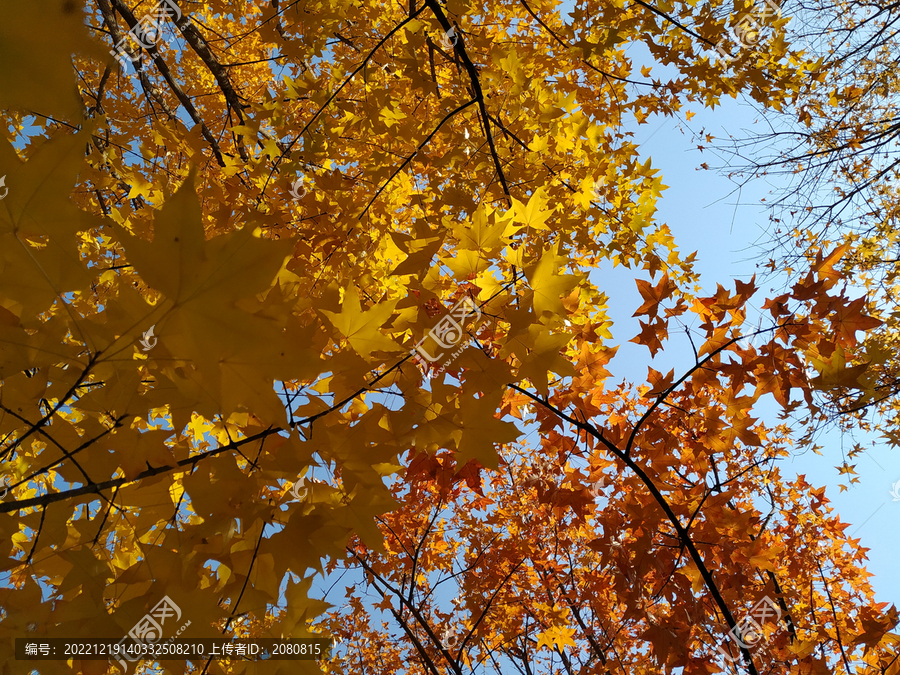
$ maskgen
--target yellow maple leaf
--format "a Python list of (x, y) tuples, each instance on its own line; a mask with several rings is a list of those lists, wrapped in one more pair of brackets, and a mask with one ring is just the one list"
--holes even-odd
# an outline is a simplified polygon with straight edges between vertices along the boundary
[(206, 241), (198, 201), (193, 189), (193, 172), (184, 184), (155, 215), (153, 242), (147, 242), (117, 227), (128, 259), (146, 283), (160, 291), (167, 299), (156, 305), (151, 316), (135, 316), (128, 334), (137, 335), (153, 324), (162, 346), (174, 357), (193, 363), (195, 371), (183, 371), (183, 379), (176, 379), (179, 389), (190, 397), (202, 396), (215, 402), (220, 412), (231, 413), (239, 404), (261, 409), (260, 418), (282, 424), (285, 420), (284, 408), (273, 389), (273, 380), (291, 377), (310, 358), (308, 353), (299, 358), (287, 332), (272, 318), (245, 309), (238, 301), (253, 303), (254, 297), (271, 287), (292, 247), (290, 242), (265, 240), (255, 235), (251, 226)]
[(14, 149), (5, 141), (0, 142), (0, 175), (6, 176), (7, 192), (0, 206), (0, 282), (5, 296), (21, 304), (24, 308), (22, 318), (38, 314), (64, 293), (89, 285), (92, 278), (78, 260), (76, 232), (100, 225), (102, 221), (79, 210), (70, 202), (68, 196), (83, 165), (83, 150), (89, 138), (90, 127), (75, 135), (59, 135), (45, 143), (24, 163), (19, 160)]
[(386, 126), (391, 127), (406, 119), (407, 115), (400, 110), (395, 108), (384, 108), (380, 113), (379, 117), (384, 122)]
[(516, 350), (521, 363), (518, 373), (520, 379), (529, 379), (540, 393), (546, 396), (549, 392), (549, 382), (548, 377), (552, 372), (564, 376), (574, 376), (576, 372), (571, 363), (560, 352), (572, 338), (571, 334), (559, 333), (551, 333), (545, 326), (538, 324), (529, 325), (528, 337), (531, 344), (526, 354), (522, 354), (520, 350)]
[(394, 310), (397, 300), (393, 300), (378, 304), (365, 311), (361, 310), (358, 292), (355, 287), (349, 287), (345, 292), (340, 314), (326, 310), (321, 310), (333, 325), (348, 341), (351, 347), (363, 358), (367, 358), (375, 351), (398, 351), (402, 348), (395, 342), (380, 332), (380, 328), (388, 321)]
[(532, 268), (526, 271), (526, 276), (534, 292), (533, 305), (535, 313), (540, 317), (547, 311), (559, 316), (565, 315), (565, 309), (560, 297), (568, 293), (581, 279), (580, 275), (558, 274), (567, 260), (564, 256), (560, 256), (556, 253), (558, 245), (554, 247), (545, 252), (540, 261)]
[(498, 468), (498, 457), (494, 447), (495, 443), (512, 442), (519, 434), (514, 424), (499, 419), (494, 415), (501, 391), (496, 390), (478, 399), (469, 397), (463, 399), (460, 406), (462, 417), (461, 429), (452, 434), (457, 440), (457, 461), (461, 467), (471, 458), (477, 459), (483, 466), (490, 468)]
[(23, 3), (16, 0), (0, 0), (0, 64), (0, 108), (20, 108), (77, 120), (81, 118), (82, 106), (71, 58), (74, 52), (90, 55), (104, 61), (112, 60), (99, 45), (91, 41), (84, 19), (83, 1), (67, 0), (50, 0), (38, 3)]
[(576, 646), (572, 637), (575, 633), (574, 629), (561, 625), (559, 626), (553, 626), (538, 635), (537, 649), (540, 650), (545, 645), (550, 651), (555, 647), (561, 650), (567, 646)]
[(532, 195), (529, 200), (527, 206), (513, 197), (512, 202), (513, 206), (512, 215), (514, 221), (522, 224), (523, 227), (529, 227), (538, 230), (547, 230), (549, 227), (546, 222), (552, 212), (546, 209), (547, 198), (544, 193), (543, 189), (537, 189)]

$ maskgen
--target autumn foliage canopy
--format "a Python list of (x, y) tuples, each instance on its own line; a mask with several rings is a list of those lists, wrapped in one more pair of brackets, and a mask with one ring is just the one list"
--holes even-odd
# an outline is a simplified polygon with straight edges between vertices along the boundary
[[(594, 675), (717, 672), (897, 675), (897, 610), (875, 601), (859, 540), (849, 538), (822, 490), (784, 464), (804, 441), (805, 423), (832, 415), (834, 402), (872, 401), (891, 366), (889, 326), (848, 283), (847, 246), (837, 239), (809, 251), (783, 294), (765, 298), (754, 279), (722, 280), (714, 295), (700, 293), (693, 264), (655, 213), (667, 186), (626, 130), (652, 116), (680, 117), (740, 94), (775, 112), (793, 105), (823, 63), (783, 38), (788, 8), (762, 25), (758, 45), (724, 62), (712, 48), (748, 3), (498, 0), (195, 2), (115, 0), (0, 0), (0, 177), (0, 471), (8, 491), (0, 503), (0, 673), (106, 674), (122, 666), (97, 660), (14, 660), (16, 637), (121, 637), (166, 595), (192, 623), (181, 637), (334, 637), (341, 642), (321, 661), (161, 660), (166, 673), (504, 673)], [(632, 339), (612, 324), (602, 269), (631, 269), (642, 304), (632, 308), (642, 330)], [(652, 356), (676, 353), (684, 368), (648, 372), (644, 383), (612, 378), (619, 346), (630, 339)], [(750, 635), (744, 618), (763, 600), (775, 613)], [(158, 33), (147, 37), (145, 17), (155, 13)]]

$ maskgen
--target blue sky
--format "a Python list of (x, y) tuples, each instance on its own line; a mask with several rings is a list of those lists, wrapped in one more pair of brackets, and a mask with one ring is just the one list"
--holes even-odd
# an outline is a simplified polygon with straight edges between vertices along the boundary
[[(750, 103), (728, 99), (714, 111), (691, 105), (688, 109), (697, 114), (688, 123), (672, 118), (652, 117), (643, 125), (633, 127), (643, 162), (652, 157), (652, 167), (661, 170), (664, 184), (669, 186), (658, 203), (657, 220), (668, 224), (683, 255), (697, 250), (696, 270), (700, 272), (703, 289), (712, 293), (717, 283), (733, 288), (732, 278), (747, 279), (754, 274), (759, 257), (754, 245), (764, 235), (769, 215), (761, 199), (772, 200), (772, 184), (757, 179), (738, 193), (734, 192), (736, 184), (718, 172), (699, 169), (701, 162), (719, 166), (725, 158), (697, 151), (690, 134), (703, 128), (720, 139), (762, 130), (761, 117)], [(822, 456), (810, 453), (797, 456), (781, 467), (787, 478), (802, 473), (812, 485), (826, 486), (826, 493), (843, 522), (851, 523), (846, 532), (869, 548), (867, 569), (875, 575), (872, 581), (878, 601), (900, 605), (900, 576), (896, 572), (900, 548), (897, 536), (900, 502), (892, 500), (891, 486), (900, 479), (900, 454), (886, 445), (877, 435), (857, 432), (852, 439), (832, 430), (821, 438)], [(626, 341), (641, 331), (637, 321), (629, 315), (641, 302), (632, 271), (622, 268), (601, 270), (597, 278), (602, 288), (611, 288), (609, 314), (615, 323), (612, 330), (619, 351), (609, 368), (614, 376), (643, 382), (649, 365), (666, 373), (669, 368), (687, 365), (692, 358), (686, 338), (674, 336), (654, 361), (646, 347)], [(870, 449), (855, 461), (860, 483), (841, 493), (837, 467), (843, 460), (843, 452), (856, 442)], [(756, 298), (758, 302), (782, 291), (770, 289), (778, 279), (761, 286)], [(777, 406), (763, 406), (762, 421), (775, 422)]]

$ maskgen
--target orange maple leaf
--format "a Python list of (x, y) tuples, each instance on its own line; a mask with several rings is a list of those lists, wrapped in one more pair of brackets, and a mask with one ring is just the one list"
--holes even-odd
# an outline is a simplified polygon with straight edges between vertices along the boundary
[(636, 279), (636, 284), (644, 302), (635, 312), (632, 316), (651, 315), (655, 317), (658, 312), (658, 306), (662, 301), (671, 296), (676, 288), (675, 284), (670, 281), (666, 273), (656, 286), (652, 286), (650, 282), (638, 279)]
[(862, 313), (866, 300), (863, 296), (846, 305), (838, 308), (832, 321), (834, 327), (845, 340), (848, 345), (853, 346), (857, 344), (856, 331), (867, 331), (883, 324), (880, 320)]
[(662, 345), (660, 335), (664, 339), (668, 337), (666, 323), (662, 321), (656, 322), (652, 321), (647, 323), (639, 322), (642, 329), (638, 336), (629, 341), (647, 346), (650, 350), (653, 357), (661, 349)]

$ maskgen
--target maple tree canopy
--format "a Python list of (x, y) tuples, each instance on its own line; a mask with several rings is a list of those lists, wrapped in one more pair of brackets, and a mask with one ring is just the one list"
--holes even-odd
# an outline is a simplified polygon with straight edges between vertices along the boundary
[[(785, 415), (819, 415), (822, 394), (844, 386), (868, 392), (865, 334), (885, 325), (848, 286), (838, 245), (812, 250), (808, 272), (780, 297), (760, 298), (755, 281), (724, 280), (711, 297), (697, 292), (698, 275), (655, 212), (666, 185), (624, 129), (653, 115), (678, 116), (741, 93), (769, 111), (792, 105), (815, 64), (782, 38), (789, 17), (767, 13), (756, 46), (724, 61), (714, 47), (749, 7), (729, 3), (519, 0), (398, 2), (46, 0), (0, 0), (0, 194), (0, 673), (110, 673), (151, 667), (114, 659), (16, 660), (16, 639), (149, 637), (137, 628), (166, 601), (178, 606), (180, 625), (161, 624), (162, 638), (333, 636), (343, 642), (318, 661), (162, 660), (166, 673), (672, 673), (898, 673), (897, 611), (875, 601), (860, 546), (829, 506), (823, 490), (781, 468), (794, 443), (790, 424), (760, 421), (758, 404), (775, 401)], [(687, 329), (693, 351), (683, 372), (649, 370), (644, 384), (613, 383), (608, 367), (618, 352), (599, 268), (628, 266), (643, 300), (634, 310), (647, 356), (683, 346), (668, 337)], [(352, 578), (341, 605), (323, 602), (326, 581)], [(765, 311), (760, 326), (746, 321), (751, 308)]]
[[(762, 240), (765, 269), (783, 285), (801, 282), (826, 262), (868, 296), (854, 301), (872, 317), (862, 320), (852, 311), (846, 318), (848, 330), (861, 330), (861, 346), (850, 351), (826, 349), (809, 363), (816, 373), (817, 403), (806, 420), (794, 420), (799, 445), (821, 450), (816, 441), (823, 427), (832, 425), (878, 435), (889, 448), (900, 445), (898, 394), (900, 390), (898, 286), (898, 206), (897, 183), (900, 173), (896, 144), (900, 131), (894, 116), (895, 102), (891, 94), (896, 85), (896, 59), (890, 56), (900, 49), (900, 37), (890, 28), (898, 18), (897, 7), (868, 5), (856, 1), (822, 5), (816, 9), (799, 7), (784, 34), (792, 55), (806, 73), (792, 105), (768, 113), (764, 130), (725, 140), (706, 135), (703, 139), (727, 157), (726, 170), (732, 179), (741, 176), (744, 185), (761, 176), (792, 176), (764, 200), (770, 205), (770, 235)], [(852, 439), (841, 461), (842, 490), (860, 482), (855, 461), (866, 451), (862, 444)]]

